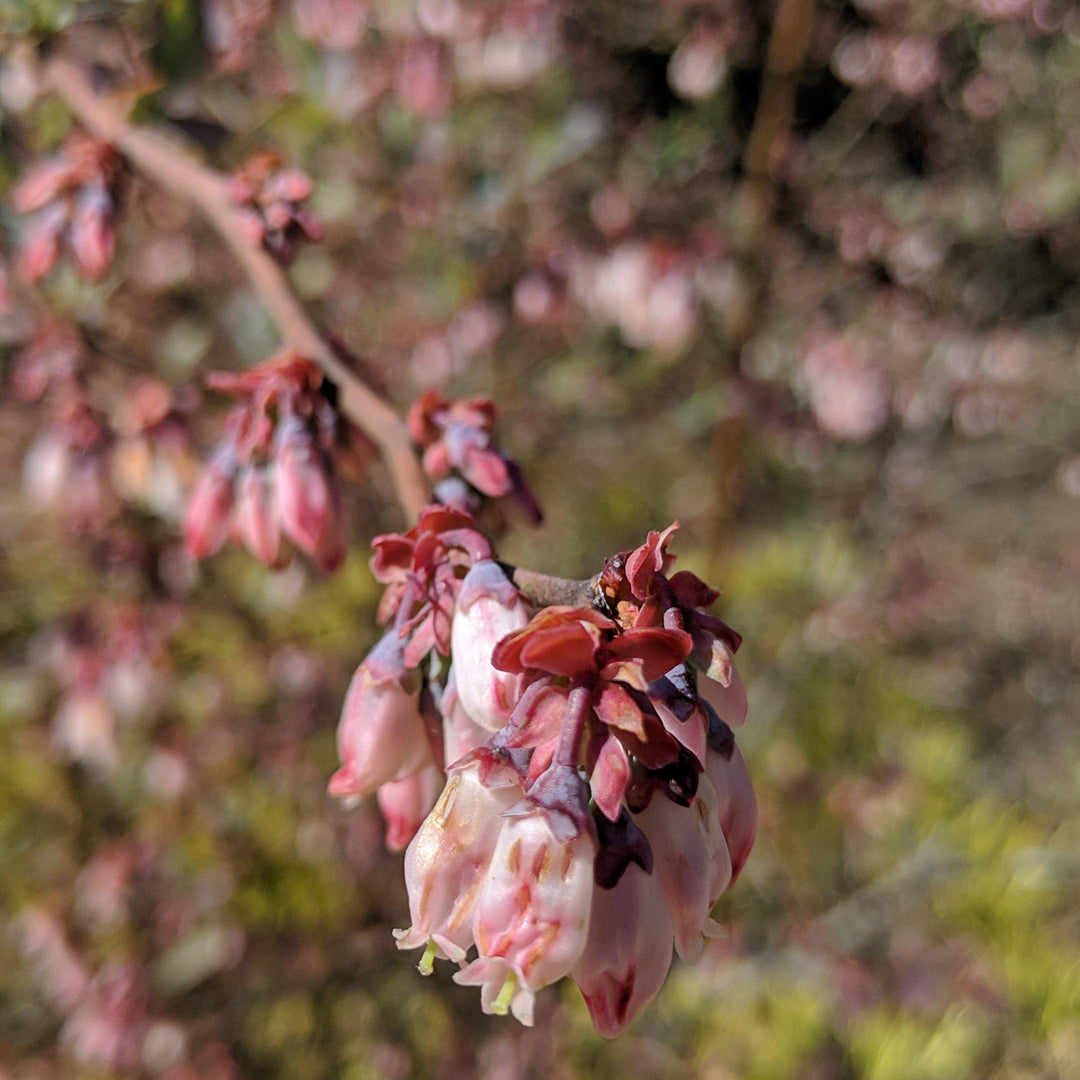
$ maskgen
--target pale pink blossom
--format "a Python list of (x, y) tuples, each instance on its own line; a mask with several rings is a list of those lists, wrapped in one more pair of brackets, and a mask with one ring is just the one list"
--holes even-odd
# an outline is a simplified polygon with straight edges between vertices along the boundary
[(52, 742), (55, 748), (70, 759), (81, 763), (95, 772), (106, 774), (112, 771), (120, 761), (115, 739), (115, 715), (102, 694), (95, 691), (76, 690), (64, 698), (54, 717), (52, 725)]
[(387, 782), (411, 775), (432, 763), (431, 750), (419, 705), (420, 681), (417, 671), (405, 668), (402, 662), (404, 644), (394, 630), (386, 634), (358, 667), (346, 696), (337, 734), (338, 753), (342, 764), (329, 781), (329, 793), (335, 796), (360, 796), (371, 793)]
[(456, 677), (452, 668), (442, 697), (441, 708), (443, 719), (444, 757), (446, 766), (450, 766), (471, 751), (486, 743), (491, 735), (490, 731), (476, 723), (462, 705), (456, 686)]
[(130, 1075), (138, 1065), (142, 1040), (147, 1023), (146, 1008), (146, 992), (137, 968), (132, 964), (113, 962), (96, 974), (60, 1030), (59, 1041), (75, 1060), (84, 1065)]
[(572, 969), (571, 976), (581, 992), (596, 1030), (606, 1038), (616, 1036), (661, 988), (671, 964), (674, 929), (659, 876), (630, 863), (613, 888), (595, 887), (593, 894), (588, 936), (585, 948)]
[(377, 802), (386, 824), (385, 845), (391, 852), (404, 850), (416, 834), (425, 818), (435, 804), (443, 778), (442, 770), (432, 762), (419, 771), (405, 777), (385, 783), (377, 789)]
[(505, 725), (520, 693), (521, 675), (497, 670), (491, 663), (494, 646), (506, 635), (521, 629), (529, 622), (529, 612), (523, 599), (497, 563), (489, 559), (474, 563), (463, 581), (452, 626), (452, 651), (457, 689), (461, 704), (472, 720), (489, 731), (497, 731)]
[(268, 567), (277, 568), (282, 565), (281, 536), (281, 521), (277, 508), (272, 474), (265, 468), (249, 466), (242, 471), (236, 485), (236, 497), (235, 518), (237, 530), (245, 545), (254, 557)]
[(567, 840), (557, 836), (549, 812), (538, 807), (520, 815), (505, 818), (491, 862), (476, 899), (473, 930), (479, 957), (453, 976), (456, 983), (482, 986), (482, 1010), (502, 1015), (509, 1011), (522, 1023), (531, 1027), (535, 992), (569, 974), (585, 947), (594, 885), (593, 872), (596, 844), (588, 829)]
[(666, 898), (674, 929), (675, 946), (682, 960), (692, 961), (700, 955), (712, 905), (731, 877), (731, 864), (721, 826), (717, 796), (707, 776), (701, 776), (697, 792), (690, 806), (679, 805), (661, 792), (656, 793), (646, 809), (636, 816), (636, 823), (646, 835), (652, 848), (654, 861), (653, 872), (659, 880)]
[[(729, 760), (713, 750), (706, 755), (705, 774), (711, 782), (716, 794), (719, 820), (727, 845), (731, 863), (730, 884), (736, 880), (750, 853), (756, 836), (758, 815), (756, 798), (745, 762), (740, 750), (735, 746)], [(713, 901), (720, 895), (718, 891)]]
[(336, 475), (326, 455), (309, 430), (299, 419), (292, 417), (279, 424), (275, 439), (276, 490), (278, 514), (283, 532), (324, 570), (335, 569), (345, 556), (344, 513), (340, 489)]
[(745, 723), (748, 710), (748, 702), (745, 687), (736, 669), (732, 666), (727, 684), (699, 673), (697, 681), (697, 687), (700, 697), (710, 705), (720, 718), (732, 728), (739, 728)]
[(196, 485), (189, 502), (184, 523), (185, 551), (193, 558), (202, 558), (213, 554), (221, 548), (228, 536), (234, 497), (234, 481), (238, 467), (235, 454), (227, 448), (218, 452), (205, 468)]
[(405, 878), (409, 897), (411, 928), (395, 931), (398, 948), (407, 949), (428, 946), (419, 968), (425, 973), (430, 973), (435, 955), (461, 962), (474, 942), (473, 918), (475, 902), (503, 825), (502, 813), (522, 798), (523, 791), (515, 770), (492, 759), (484, 750), (476, 755), (450, 771), (445, 788), (405, 853)]

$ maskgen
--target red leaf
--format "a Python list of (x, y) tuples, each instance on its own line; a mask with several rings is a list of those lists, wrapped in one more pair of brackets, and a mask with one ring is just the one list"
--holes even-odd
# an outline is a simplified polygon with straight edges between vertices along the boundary
[(650, 627), (637, 627), (626, 631), (605, 646), (604, 653), (614, 658), (638, 660), (642, 665), (646, 680), (650, 682), (659, 678), (672, 668), (683, 662), (689, 654), (693, 646), (692, 637), (683, 631)]
[(606, 682), (596, 700), (594, 705), (597, 716), (609, 727), (633, 733), (638, 739), (644, 739), (646, 734), (642, 709), (635, 697), (623, 684), (616, 682)]
[(609, 821), (615, 822), (620, 814), (623, 797), (631, 775), (629, 758), (624, 747), (615, 735), (609, 735), (601, 747), (597, 762), (590, 779), (593, 798), (601, 811)]
[(720, 594), (695, 575), (689, 571), (680, 571), (671, 577), (670, 584), (680, 607), (691, 608), (707, 607), (715, 602)]
[(514, 711), (514, 728), (506, 742), (507, 746), (513, 748), (535, 747), (550, 740), (556, 740), (563, 726), (567, 707), (567, 688), (552, 686), (537, 695), (527, 709)]

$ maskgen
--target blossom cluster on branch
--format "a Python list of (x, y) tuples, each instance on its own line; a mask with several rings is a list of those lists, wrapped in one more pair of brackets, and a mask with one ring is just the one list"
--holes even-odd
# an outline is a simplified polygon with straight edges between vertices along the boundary
[(337, 431), (337, 415), (322, 390), (323, 376), (316, 363), (287, 351), (264, 364), (240, 374), (216, 373), (207, 380), (211, 387), (242, 398), (226, 417), (226, 432), (203, 471), (190, 500), (185, 521), (185, 545), (190, 556), (200, 558), (216, 553), (231, 535), (242, 542), (261, 563), (279, 569), (287, 560), (289, 540), (326, 572), (338, 568), (346, 553), (346, 530), (344, 504), (332, 449)]
[[(611, 558), (592, 582), (568, 582), (499, 563), (481, 513), (493, 502), (514, 498), (535, 523), (542, 514), (516, 463), (492, 443), (497, 407), (485, 397), (454, 400), (430, 389), (401, 421), (355, 375), (345, 357), (307, 322), (279, 273), (301, 235), (316, 239), (319, 229), (302, 207), (312, 187), (304, 175), (263, 154), (225, 184), (226, 208), (212, 198), (205, 207), (275, 306), (287, 343), (275, 357), (243, 373), (213, 373), (206, 384), (239, 400), (226, 417), (224, 434), (192, 488), (183, 527), (187, 556), (203, 559), (234, 538), (270, 569), (282, 568), (295, 547), (326, 573), (339, 568), (347, 549), (345, 497), (338, 469), (351, 450), (343, 415), (363, 425), (361, 402), (386, 411), (379, 443), (389, 459), (404, 454), (422, 489), (425, 476), (435, 499), (407, 532), (376, 537), (373, 571), (386, 588), (377, 614), (386, 631), (355, 672), (343, 705), (337, 740), (341, 762), (328, 791), (350, 802), (375, 793), (387, 824), (386, 845), (404, 850), (411, 925), (395, 933), (401, 949), (424, 948), (419, 970), (429, 974), (437, 957), (458, 963), (455, 982), (481, 987), (482, 1009), (533, 1024), (535, 993), (567, 976), (579, 987), (599, 1032), (616, 1035), (661, 988), (675, 952), (692, 961), (716, 929), (709, 912), (745, 864), (757, 829), (755, 796), (731, 730), (745, 722), (746, 697), (732, 660), (741, 638), (707, 610), (718, 594), (692, 573), (671, 571), (667, 548), (676, 525)], [(76, 133), (56, 160), (28, 175), (15, 198), (19, 210), (40, 214), (22, 248), (23, 276), (32, 282), (53, 266), (63, 234), (84, 277), (101, 277), (112, 255), (112, 204), (120, 160), (110, 144)], [(48, 388), (63, 403), (71, 453), (102, 462), (115, 436), (94, 414), (78, 378), (78, 357), (55, 348), (19, 371), (32, 399)], [(145, 391), (135, 396), (119, 435), (151, 448), (174, 417), (174, 399)], [(105, 726), (107, 713), (95, 668), (85, 665), (74, 686), (77, 732)], [(170, 152), (119, 125), (119, 145), (136, 159), (168, 164)], [(71, 735), (71, 756), (93, 756)]]
[(484, 1012), (507, 1013), (531, 1025), (536, 992), (568, 975), (580, 987), (598, 1031), (616, 1035), (661, 987), (675, 951), (684, 959), (695, 959), (713, 928), (709, 911), (743, 866), (757, 831), (753, 789), (731, 730), (746, 720), (746, 697), (732, 658), (740, 636), (705, 610), (718, 595), (690, 572), (667, 575), (672, 527), (606, 562), (592, 607), (532, 605), (468, 513), (432, 505), (409, 533), (376, 538), (373, 571), (386, 586), (379, 617), (390, 627), (353, 675), (337, 734), (341, 767), (330, 781), (330, 793), (352, 799), (377, 791), (392, 848), (409, 844), (404, 863), (413, 925), (397, 932), (399, 948), (425, 948), (419, 968), (429, 974), (436, 957), (458, 962), (457, 983), (481, 986)]
[(90, 280), (100, 279), (109, 268), (115, 249), (115, 217), (117, 190), (121, 175), (120, 158), (108, 143), (75, 130), (66, 140), (56, 155), (36, 165), (22, 180), (12, 194), (12, 202), (17, 212), (28, 216), (19, 254), (19, 269), (27, 281), (36, 281), (45, 276), (57, 262), (63, 250), (69, 251), (79, 273)]

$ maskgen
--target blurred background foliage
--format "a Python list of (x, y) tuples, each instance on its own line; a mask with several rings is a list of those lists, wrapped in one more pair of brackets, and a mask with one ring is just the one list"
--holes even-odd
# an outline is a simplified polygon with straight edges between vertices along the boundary
[[(58, 518), (35, 511), (21, 480), (23, 458), (47, 419), (5, 391), (0, 415), (0, 1076), (15, 1078), (574, 1078), (612, 1076), (714, 1080), (1047, 1080), (1080, 1076), (1080, 365), (1080, 15), (1068, 0), (792, 0), (779, 6), (742, 0), (128, 0), (6, 0), (0, 6), (0, 184), (53, 150), (71, 122), (57, 101), (33, 97), (26, 48), (58, 30), (123, 94), (137, 85), (137, 119), (183, 132), (196, 152), (226, 171), (265, 148), (309, 172), (326, 240), (302, 249), (289, 273), (298, 294), (402, 409), (425, 386), (498, 399), (503, 444), (523, 465), (548, 514), (541, 529), (512, 528), (499, 547), (507, 560), (576, 577), (677, 517), (679, 562), (723, 588), (719, 611), (746, 637), (739, 664), (750, 690), (751, 719), (740, 735), (762, 807), (758, 842), (744, 875), (716, 911), (729, 932), (694, 967), (676, 966), (661, 996), (616, 1043), (599, 1039), (571, 985), (542, 995), (534, 1031), (489, 1017), (442, 972), (424, 981), (388, 932), (408, 920), (399, 856), (386, 854), (374, 805), (344, 811), (326, 796), (338, 709), (350, 673), (375, 638), (367, 539), (403, 524), (379, 464), (350, 489), (354, 544), (343, 571), (326, 581), (300, 562), (273, 574), (233, 549), (194, 569), (179, 554), (174, 507), (129, 501), (92, 536), (72, 539)], [(125, 185), (115, 269), (93, 286), (61, 267), (37, 290), (20, 287), (0, 327), (5, 373), (48, 319), (77, 325), (97, 406), (114, 413), (143, 375), (198, 388), (205, 371), (254, 364), (275, 348), (274, 328), (226, 252), (194, 213), (136, 175)], [(768, 50), (803, 18), (811, 20), (791, 121), (763, 165), (748, 148), (767, 116)], [(199, 389), (203, 404), (185, 416), (197, 448), (216, 440), (221, 403)], [(9, 262), (21, 225), (2, 210)]]

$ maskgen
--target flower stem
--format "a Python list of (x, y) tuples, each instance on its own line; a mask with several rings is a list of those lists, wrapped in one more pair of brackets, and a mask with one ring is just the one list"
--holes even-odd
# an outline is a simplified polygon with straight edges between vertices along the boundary
[(586, 675), (576, 677), (571, 686), (565, 718), (554, 757), (555, 764), (577, 768), (580, 760), (580, 747), (587, 720), (592, 711), (592, 676)]

